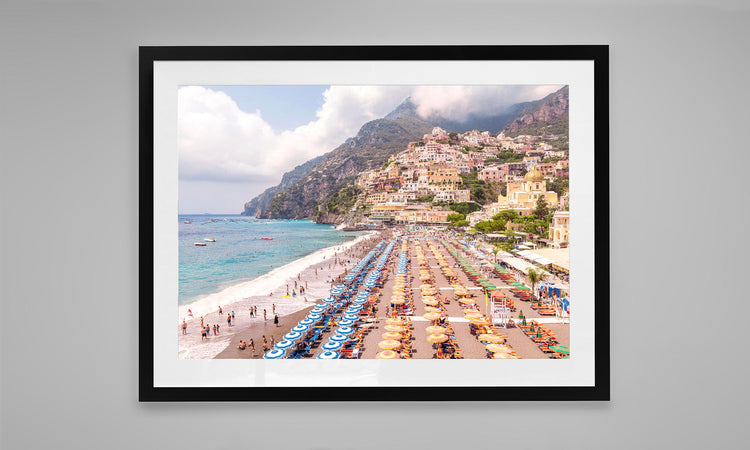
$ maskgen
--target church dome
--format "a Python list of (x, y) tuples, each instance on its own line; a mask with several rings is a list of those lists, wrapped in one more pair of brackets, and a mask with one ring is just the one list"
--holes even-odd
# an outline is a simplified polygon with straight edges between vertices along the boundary
[(528, 172), (524, 177), (524, 181), (529, 181), (536, 182), (543, 181), (544, 179), (544, 174), (540, 171), (538, 170), (536, 166), (534, 166), (531, 171)]

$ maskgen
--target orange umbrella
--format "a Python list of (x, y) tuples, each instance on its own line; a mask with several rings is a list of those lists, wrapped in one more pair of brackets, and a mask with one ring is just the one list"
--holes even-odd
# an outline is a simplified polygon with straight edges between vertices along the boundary
[(436, 313), (442, 313), (442, 311), (438, 308), (431, 306), (426, 306), (425, 309), (427, 312)]
[(488, 325), (490, 324), (489, 320), (484, 317), (480, 317), (482, 318), (473, 318), (469, 319), (470, 322), (475, 325)]
[(476, 300), (472, 298), (468, 297), (458, 299), (459, 303), (468, 304), (476, 304)]
[(498, 335), (490, 334), (482, 334), (479, 336), (479, 340), (484, 342), (491, 343), (497, 343), (499, 344), (505, 342), (505, 338), (502, 337)]
[(402, 326), (394, 325), (387, 325), (383, 328), (387, 331), (393, 332), (402, 333), (406, 331), (406, 328)]
[(401, 298), (395, 297), (391, 299), (390, 303), (396, 305), (402, 305), (406, 303), (405, 299), (403, 298)]
[(398, 340), (402, 337), (400, 333), (396, 332), (390, 332), (390, 331), (382, 334), (382, 338), (388, 340)]
[(438, 334), (446, 332), (446, 328), (439, 326), (434, 325), (432, 326), (428, 326), (426, 329), (427, 332), (431, 334)]
[(444, 334), (431, 334), (427, 337), (427, 341), (433, 343), (441, 343), (446, 341), (450, 339), (449, 338), (448, 336)]
[(423, 303), (427, 305), (434, 306), (438, 305), (439, 302), (435, 299), (431, 297), (423, 297), (422, 300)]
[(465, 318), (470, 320), (472, 319), (479, 318), (483, 318), (484, 316), (480, 312), (476, 311), (465, 311)]
[(426, 313), (423, 317), (425, 320), (432, 321), (439, 319), (441, 316), (440, 314), (432, 312), (428, 312), (430, 313)]
[(376, 359), (396, 359), (400, 358), (400, 354), (392, 350), (385, 350), (375, 355)]
[(491, 343), (493, 344), (488, 344), (486, 345), (486, 349), (494, 353), (506, 353), (510, 354), (514, 351), (510, 348), (504, 345), (497, 344)]
[(388, 339), (382, 341), (378, 344), (381, 349), (392, 350), (400, 347), (401, 345), (399, 341)]
[(399, 318), (388, 318), (387, 320), (386, 318), (386, 323), (389, 325), (403, 325), (404, 322)]

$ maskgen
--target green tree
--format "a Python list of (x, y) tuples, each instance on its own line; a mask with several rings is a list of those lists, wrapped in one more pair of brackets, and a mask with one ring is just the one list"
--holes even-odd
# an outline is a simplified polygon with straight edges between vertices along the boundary
[(450, 205), (450, 209), (465, 216), (473, 212), (480, 210), (481, 206), (473, 202), (458, 202)]
[(529, 269), (527, 274), (529, 281), (531, 284), (532, 293), (536, 292), (535, 291), (535, 287), (536, 283), (544, 280), (546, 276), (546, 273), (540, 270), (538, 271), (534, 268)]
[(456, 226), (456, 222), (463, 221), (464, 221), (465, 217), (463, 214), (459, 213), (452, 213), (447, 216), (446, 219), (449, 222), (453, 225)]
[(534, 215), (539, 219), (546, 219), (550, 211), (549, 206), (544, 195), (541, 195), (537, 198), (536, 207), (534, 211)]

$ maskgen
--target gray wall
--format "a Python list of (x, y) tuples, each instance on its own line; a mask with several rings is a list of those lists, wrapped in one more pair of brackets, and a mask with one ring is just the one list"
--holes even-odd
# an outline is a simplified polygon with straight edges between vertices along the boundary
[[(536, 1), (500, 5), (491, 1), (445, 2), (362, 1), (230, 2), (226, 1), (30, 2), (4, 0), (0, 6), (0, 130), (2, 138), (2, 318), (0, 325), (2, 356), (2, 448), (230, 448), (243, 444), (258, 448), (330, 449), (402, 447), (432, 442), (432, 448), (456, 448), (468, 444), (511, 445), (518, 448), (739, 448), (745, 434), (743, 412), (748, 400), (746, 357), (746, 303), (743, 284), (748, 252), (748, 201), (742, 193), (747, 165), (749, 10), (742, 2), (668, 1)], [(138, 267), (137, 46), (144, 45), (375, 44), (518, 44), (611, 43), (612, 403), (368, 404), (141, 404), (137, 403), (137, 297)]]

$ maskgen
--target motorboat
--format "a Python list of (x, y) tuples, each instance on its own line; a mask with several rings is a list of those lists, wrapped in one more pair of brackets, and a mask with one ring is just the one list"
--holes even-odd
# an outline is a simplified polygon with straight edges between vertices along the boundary
[(204, 241), (207, 242), (215, 242), (217, 241), (213, 238), (205, 238)]
[(262, 240), (273, 240), (273, 237), (261, 237)]
[(200, 242), (197, 242), (193, 244), (196, 246), (205, 246), (208, 244)]

